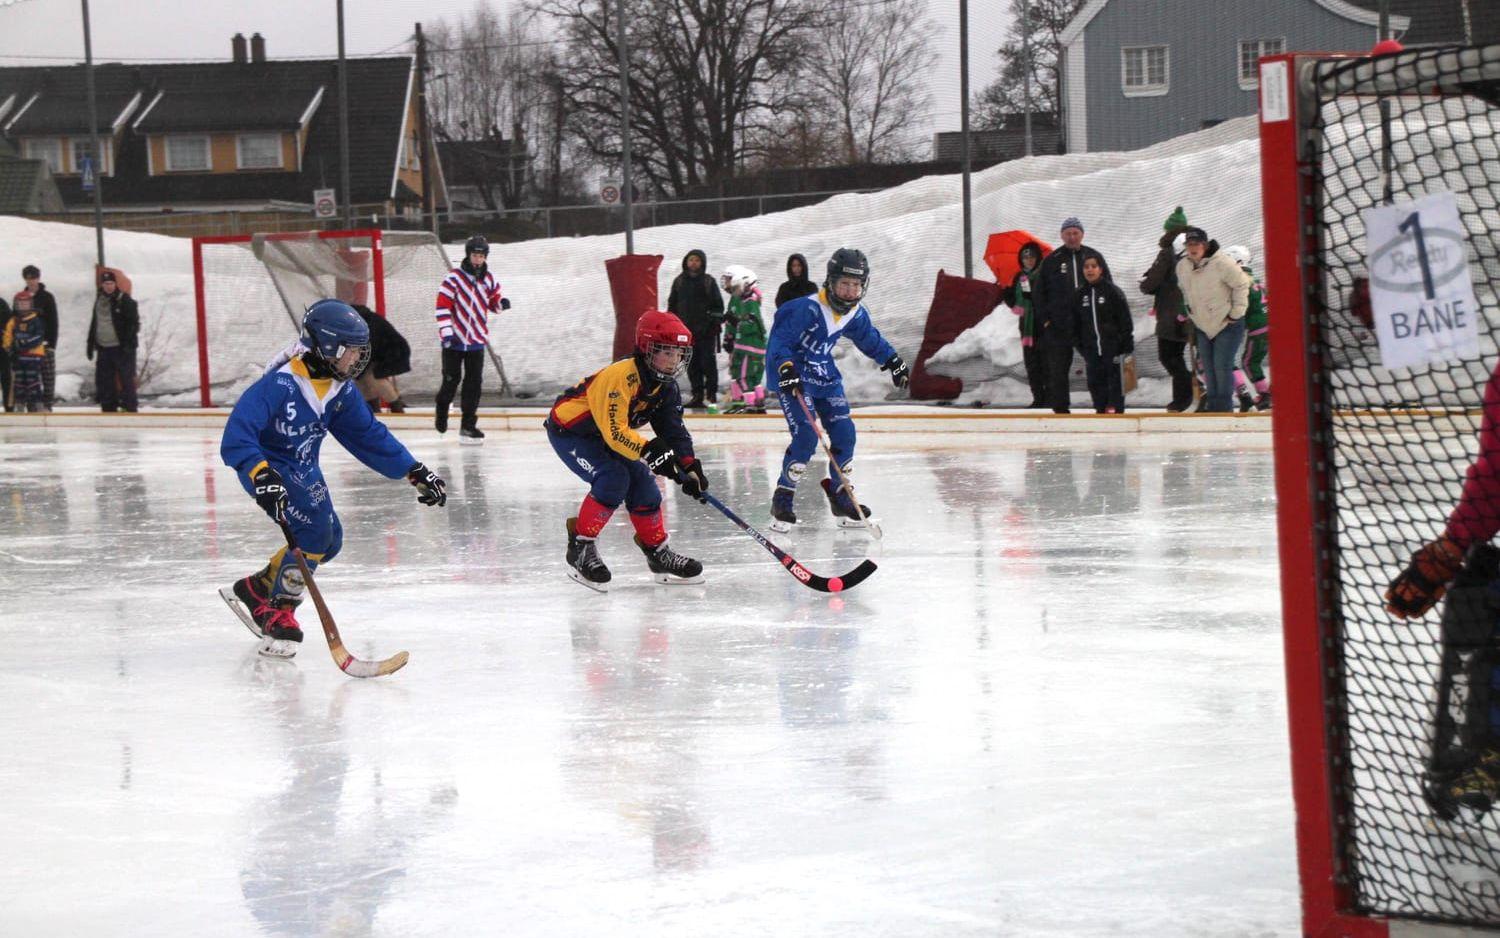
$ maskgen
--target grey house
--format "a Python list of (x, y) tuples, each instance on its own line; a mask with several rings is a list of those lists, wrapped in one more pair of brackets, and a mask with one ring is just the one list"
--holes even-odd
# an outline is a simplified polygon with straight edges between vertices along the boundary
[[(1136, 149), (1258, 110), (1256, 61), (1260, 56), (1291, 51), (1368, 51), (1377, 40), (1378, 14), (1341, 0), (1249, 0), (1237, 3), (1206, 3), (1201, 0), (1089, 0), (1061, 34), (1060, 88), (1066, 149), (1072, 153)], [(1391, 25), (1399, 37), (1410, 27), (1410, 17), (1392, 15)]]

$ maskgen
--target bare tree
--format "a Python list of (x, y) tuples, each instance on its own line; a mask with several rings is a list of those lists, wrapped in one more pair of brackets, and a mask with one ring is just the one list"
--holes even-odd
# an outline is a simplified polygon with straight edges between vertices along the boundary
[[(1006, 40), (997, 52), (1000, 62), (999, 76), (978, 96), (975, 118), (976, 127), (1001, 127), (1009, 115), (1029, 110), (1034, 115), (1047, 115), (1060, 120), (1061, 110), (1059, 97), (1060, 35), (1086, 0), (1010, 0), (1011, 24)], [(1029, 57), (1024, 40), (1023, 24), (1030, 24)], [(1028, 58), (1030, 67), (1030, 101), (1025, 93)]]
[(843, 159), (851, 164), (903, 159), (911, 155), (914, 125), (930, 101), (927, 77), (939, 58), (933, 44), (936, 28), (926, 12), (926, 0), (891, 0), (885, 3), (871, 3), (867, 0), (831, 0), (821, 18), (817, 52), (805, 61), (809, 86), (822, 116), (836, 126)]
[(787, 84), (773, 79), (797, 66), (807, 39), (807, 18), (814, 0), (536, 0), (534, 9), (549, 18), (568, 45), (556, 64), (571, 133), (594, 158), (611, 166), (621, 160), (618, 89), (619, 65), (614, 2), (626, 3), (628, 76), (634, 168), (657, 190), (679, 195), (696, 186), (732, 176), (750, 130), (766, 126), (791, 106)]

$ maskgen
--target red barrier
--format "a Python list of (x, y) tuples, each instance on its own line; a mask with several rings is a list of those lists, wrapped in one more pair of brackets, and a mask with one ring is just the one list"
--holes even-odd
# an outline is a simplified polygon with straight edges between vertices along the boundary
[(926, 361), (941, 348), (951, 342), (963, 331), (974, 326), (992, 312), (1000, 301), (1003, 288), (995, 282), (948, 275), (940, 270), (937, 275), (934, 294), (926, 320), (923, 341), (915, 362), (910, 387), (912, 399), (955, 399), (963, 389), (962, 380), (929, 373), (926, 369)]
[(644, 312), (658, 309), (658, 295), (657, 272), (663, 259), (663, 255), (625, 255), (605, 260), (616, 321), (611, 360), (617, 360), (632, 354), (636, 322)]

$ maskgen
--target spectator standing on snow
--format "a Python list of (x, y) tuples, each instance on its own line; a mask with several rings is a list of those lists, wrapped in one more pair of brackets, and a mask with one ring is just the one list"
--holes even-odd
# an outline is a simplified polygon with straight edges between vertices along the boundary
[(718, 378), (717, 359), (720, 329), (725, 314), (723, 297), (714, 278), (706, 274), (706, 253), (699, 249), (693, 249), (686, 254), (682, 263), (682, 273), (675, 278), (670, 290), (667, 309), (681, 319), (693, 336), (693, 353), (687, 365), (692, 395), (685, 407), (699, 409), (717, 402)]
[(1103, 254), (1083, 243), (1084, 229), (1079, 217), (1071, 216), (1062, 221), (1060, 233), (1063, 243), (1042, 261), (1033, 285), (1033, 299), (1037, 331), (1036, 344), (1041, 350), (1047, 366), (1047, 387), (1054, 413), (1065, 414), (1070, 412), (1070, 376), (1076, 342), (1075, 299), (1078, 292), (1086, 283), (1083, 271), (1083, 261), (1090, 257), (1098, 259), (1104, 280), (1112, 279)]
[(1029, 241), (1018, 250), (1018, 271), (1013, 281), (1004, 291), (1002, 299), (1018, 317), (1023, 354), (1023, 363), (1032, 398), (1029, 408), (1044, 408), (1051, 405), (1047, 381), (1047, 363), (1042, 351), (1036, 343), (1037, 327), (1034, 300), (1033, 282), (1042, 259), (1041, 247), (1035, 241)]
[(1199, 361), (1204, 373), (1205, 395), (1200, 412), (1230, 413), (1235, 384), (1234, 375), (1246, 332), (1244, 319), (1248, 308), (1251, 279), (1201, 228), (1191, 227), (1185, 233), (1185, 256), (1177, 263), (1176, 274), (1196, 332)]
[[(4, 347), (0, 345), (0, 402), (3, 406), (5, 412), (14, 412), (14, 407), (12, 392), (12, 376), (9, 352)], [(12, 317), (11, 306), (0, 297), (0, 336), (3, 336), (6, 327)]]
[(818, 293), (818, 287), (809, 277), (806, 259), (803, 254), (795, 253), (789, 256), (786, 264), (787, 280), (782, 283), (777, 292), (774, 303), (778, 308), (791, 300)]
[(1104, 277), (1102, 258), (1090, 256), (1082, 261), (1086, 285), (1077, 292), (1075, 300), (1078, 350), (1084, 359), (1089, 390), (1096, 413), (1125, 413), (1122, 367), (1124, 358), (1134, 352), (1133, 321), (1129, 305), (1122, 291)]
[(40, 319), (44, 332), (46, 352), (41, 361), (43, 389), (42, 409), (47, 412), (51, 412), (54, 402), (56, 363), (55, 353), (59, 336), (59, 321), (57, 304), (54, 296), (40, 280), (41, 272), (35, 265), (26, 265), (21, 272), (26, 285), (25, 291), (32, 296), (32, 308)]
[(1145, 294), (1154, 297), (1155, 330), (1159, 359), (1172, 378), (1172, 398), (1166, 409), (1174, 413), (1187, 411), (1193, 404), (1193, 377), (1185, 357), (1188, 343), (1193, 340), (1192, 326), (1176, 275), (1176, 265), (1183, 255), (1176, 249), (1175, 240), (1189, 228), (1183, 210), (1180, 205), (1166, 218), (1157, 256), (1151, 266), (1141, 278), (1138, 288)]
[(106, 269), (100, 272), (93, 312), (86, 344), (86, 357), (93, 360), (97, 352), (95, 372), (97, 399), (103, 412), (138, 412), (136, 380), (136, 355), (140, 325), (137, 303), (131, 295), (120, 288), (115, 271)]

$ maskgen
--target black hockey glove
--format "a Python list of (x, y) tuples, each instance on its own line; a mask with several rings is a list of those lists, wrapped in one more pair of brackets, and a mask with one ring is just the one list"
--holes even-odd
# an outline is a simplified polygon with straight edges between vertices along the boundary
[(682, 469), (680, 476), (677, 480), (684, 493), (691, 497), (702, 501), (702, 495), (710, 488), (700, 460), (693, 456), (683, 456), (680, 461)]
[(794, 364), (789, 361), (783, 363), (778, 370), (778, 389), (781, 395), (786, 396), (799, 393), (801, 389), (801, 381)]
[(423, 505), (440, 507), (446, 505), (446, 484), (443, 479), (421, 462), (417, 462), (407, 471), (406, 478), (418, 491), (417, 500)]
[(910, 370), (899, 354), (895, 354), (881, 366), (881, 370), (891, 372), (890, 376), (894, 386), (899, 389), (908, 387), (910, 380)]
[(675, 482), (680, 482), (683, 470), (682, 464), (670, 443), (659, 437), (647, 442), (642, 451), (642, 457), (651, 471), (655, 474), (663, 476)]
[(502, 311), (506, 311), (510, 309), (512, 304), (508, 298), (502, 297), (500, 301), (500, 307)]
[(282, 476), (273, 468), (268, 465), (260, 468), (253, 473), (250, 478), (253, 488), (253, 496), (260, 507), (274, 521), (279, 524), (285, 522), (288, 497)]

